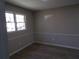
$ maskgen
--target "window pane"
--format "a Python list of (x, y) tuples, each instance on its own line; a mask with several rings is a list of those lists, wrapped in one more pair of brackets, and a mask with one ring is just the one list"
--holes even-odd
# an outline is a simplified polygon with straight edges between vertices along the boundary
[(13, 23), (6, 23), (7, 28), (7, 32), (10, 32), (15, 31), (15, 24)]
[(9, 23), (14, 22), (14, 15), (11, 13), (5, 13), (6, 21), (7, 22)]
[(27, 27), (25, 27), (25, 23), (17, 23), (17, 30), (23, 30)]
[(24, 22), (24, 15), (16, 15), (16, 22)]

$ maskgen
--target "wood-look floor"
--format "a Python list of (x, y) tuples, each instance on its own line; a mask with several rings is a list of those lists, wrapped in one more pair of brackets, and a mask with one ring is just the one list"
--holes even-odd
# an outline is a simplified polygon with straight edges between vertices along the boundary
[(32, 44), (32, 45), (26, 48), (14, 55), (9, 58), (12, 59), (79, 59), (79, 51), (71, 49), (62, 48), (54, 46), (50, 46), (39, 44)]

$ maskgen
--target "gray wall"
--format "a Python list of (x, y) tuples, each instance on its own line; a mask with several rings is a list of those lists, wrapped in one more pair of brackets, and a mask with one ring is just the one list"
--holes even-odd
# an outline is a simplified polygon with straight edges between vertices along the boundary
[(8, 48), (7, 35), (6, 29), (5, 18), (5, 5), (4, 1), (6, 0), (0, 0), (0, 59), (8, 59), (9, 58), (8, 53)]
[(36, 11), (35, 18), (35, 41), (37, 42), (48, 43), (49, 44), (61, 46), (71, 48), (79, 49), (79, 5), (74, 5), (72, 6), (68, 6), (60, 8), (51, 9), (49, 10), (45, 10), (37, 12)]
[(27, 30), (14, 32), (8, 33), (7, 32), (8, 36), (8, 44), (9, 48), (7, 49), (9, 49), (9, 53), (12, 53), (17, 50), (27, 45), (28, 44), (33, 42), (33, 22), (32, 24), (33, 21), (32, 16), (32, 12), (28, 10), (23, 9), (19, 7), (14, 6), (6, 3), (6, 11), (17, 13), (21, 14), (25, 14), (26, 16), (26, 29)]

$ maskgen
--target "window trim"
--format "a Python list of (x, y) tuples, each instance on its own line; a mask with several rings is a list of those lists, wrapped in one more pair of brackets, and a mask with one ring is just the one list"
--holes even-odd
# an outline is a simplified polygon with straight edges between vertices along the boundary
[(21, 30), (17, 30), (17, 23), (19, 22), (16, 22), (16, 31), (25, 31), (26, 29), (26, 15), (24, 14), (19, 13), (15, 13), (15, 22), (16, 20), (16, 15), (23, 15), (24, 17), (24, 22), (22, 23), (25, 23), (25, 29)]
[[(21, 13), (17, 13), (10, 11), (5, 11), (5, 13), (10, 13), (14, 14), (14, 19), (15, 27), (15, 31), (7, 32), (8, 33), (18, 32), (25, 31), (27, 29), (26, 26), (26, 15)], [(16, 15), (23, 15), (24, 17), (24, 22), (22, 23), (25, 23), (25, 29), (21, 30), (17, 30), (17, 24), (16, 19)], [(5, 18), (6, 20), (6, 15)], [(7, 22), (6, 21), (6, 23), (7, 23)], [(6, 28), (7, 30), (7, 27)]]
[[(10, 11), (10, 12), (9, 11), (5, 11), (5, 13), (10, 13), (13, 14), (13, 18), (14, 17), (14, 13)], [(16, 30), (15, 28), (15, 31), (9, 31), (11, 32), (6, 31), (9, 33), (15, 32)], [(6, 17), (5, 15), (5, 19), (6, 21)], [(6, 22), (6, 24), (7, 25), (8, 22)], [(7, 30), (7, 26), (6, 26), (6, 30)], [(15, 20), (16, 19), (14, 19), (14, 20)], [(15, 22), (14, 21), (14, 23), (15, 23)]]

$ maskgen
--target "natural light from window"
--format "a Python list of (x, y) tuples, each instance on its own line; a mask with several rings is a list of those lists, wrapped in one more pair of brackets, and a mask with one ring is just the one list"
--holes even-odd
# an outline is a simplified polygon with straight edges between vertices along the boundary
[(6, 21), (7, 32), (11, 32), (16, 31), (25, 30), (26, 29), (25, 22), (25, 15), (22, 15), (10, 13), (5, 13)]
[(25, 28), (25, 20), (23, 19), (25, 19), (24, 15), (16, 15), (17, 29), (19, 31), (20, 30), (24, 30)]
[(6, 18), (6, 22), (7, 32), (10, 32), (15, 31), (15, 26), (14, 19), (14, 15), (11, 13), (5, 13)]

